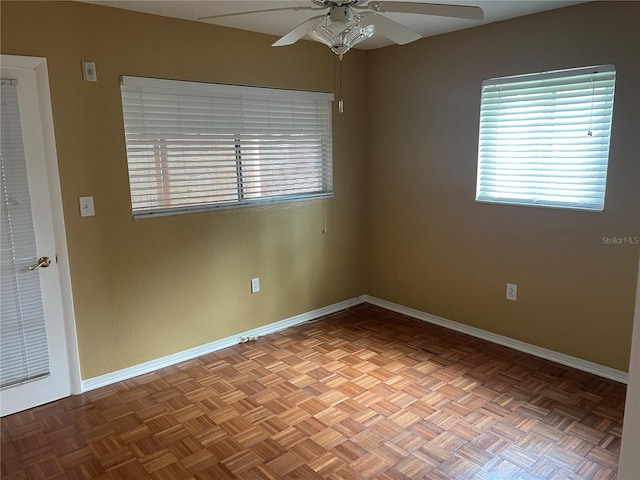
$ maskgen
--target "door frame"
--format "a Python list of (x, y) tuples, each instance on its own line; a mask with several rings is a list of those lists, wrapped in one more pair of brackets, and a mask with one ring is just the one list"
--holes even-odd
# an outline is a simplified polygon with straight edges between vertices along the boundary
[(638, 273), (636, 287), (636, 298), (632, 334), (631, 351), (629, 365), (629, 377), (628, 381), (620, 451), (618, 476), (619, 480), (631, 479), (640, 472), (640, 457), (638, 453), (640, 449), (640, 257), (638, 263)]
[(37, 87), (43, 137), (44, 155), (52, 216), (53, 229), (57, 261), (57, 270), (61, 296), (61, 301), (67, 351), (70, 386), (71, 394), (82, 394), (81, 377), (72, 287), (61, 191), (55, 140), (54, 126), (49, 85), (49, 78), (46, 58), (1, 54), (0, 61), (1, 67), (33, 70), (35, 75)]

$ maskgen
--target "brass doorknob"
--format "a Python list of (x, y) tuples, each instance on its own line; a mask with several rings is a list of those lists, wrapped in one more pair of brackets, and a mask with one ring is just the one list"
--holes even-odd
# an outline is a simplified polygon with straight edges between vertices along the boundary
[(37, 264), (28, 266), (28, 271), (32, 271), (36, 270), (40, 268), (46, 268), (50, 266), (52, 262), (50, 258), (48, 257), (42, 257), (38, 259), (38, 263)]

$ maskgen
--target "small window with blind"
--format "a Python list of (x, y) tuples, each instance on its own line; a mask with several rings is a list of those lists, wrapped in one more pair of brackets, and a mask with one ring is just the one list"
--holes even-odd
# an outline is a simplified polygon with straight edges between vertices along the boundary
[(613, 64), (490, 79), (482, 83), (476, 201), (597, 211), (604, 210), (605, 193), (616, 73)]
[(134, 218), (252, 205), (328, 197), (332, 195), (332, 137), (331, 108), (333, 94), (122, 76), (121, 90), (132, 209)]

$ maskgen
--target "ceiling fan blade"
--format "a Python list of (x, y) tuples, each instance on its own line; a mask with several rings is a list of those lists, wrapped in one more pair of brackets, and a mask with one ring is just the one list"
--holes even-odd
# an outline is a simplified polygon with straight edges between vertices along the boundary
[(285, 46), (290, 45), (294, 43), (303, 37), (308, 33), (310, 25), (318, 19), (323, 17), (326, 15), (320, 15), (308, 19), (297, 26), (278, 40), (271, 45), (274, 46)]
[(223, 14), (217, 15), (213, 15), (198, 17), (198, 20), (205, 20), (221, 18), (243, 15), (261, 13), (281, 11), (319, 10), (323, 10), (327, 8), (325, 7), (296, 6), (295, 6), (287, 7), (246, 11)]
[(362, 19), (367, 21), (365, 23), (375, 25), (375, 34), (379, 34), (389, 39), (398, 44), (403, 45), (422, 38), (421, 35), (408, 28), (401, 24), (382, 15), (377, 14), (374, 12), (367, 12), (360, 15)]
[(402, 13), (419, 14), (439, 16), (478, 20), (484, 19), (484, 13), (482, 9), (478, 7), (465, 5), (454, 5), (431, 3), (403, 2), (394, 2), (372, 1), (365, 7), (376, 12), (385, 13)]

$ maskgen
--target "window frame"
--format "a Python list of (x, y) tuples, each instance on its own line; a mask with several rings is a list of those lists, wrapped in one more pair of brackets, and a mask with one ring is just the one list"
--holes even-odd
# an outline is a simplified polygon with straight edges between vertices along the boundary
[[(333, 197), (333, 169), (332, 94), (328, 93), (129, 76), (121, 76), (121, 92), (131, 205), (133, 218), (142, 218), (326, 198)], [(144, 96), (148, 94), (158, 98), (166, 94), (167, 98), (187, 98), (191, 102), (211, 102), (211, 118), (189, 127), (192, 117), (182, 117), (180, 102), (169, 114), (180, 133), (156, 134), (145, 119)], [(195, 168), (182, 153), (171, 153), (172, 142), (175, 151), (175, 139), (190, 134), (189, 147), (197, 145), (201, 134), (204, 147), (200, 153), (210, 159), (200, 164), (211, 171), (206, 175), (195, 173), (191, 184), (177, 173), (178, 169)], [(159, 178), (157, 187), (149, 180), (145, 186), (136, 185), (136, 181), (146, 175), (135, 170), (145, 164), (147, 178)], [(154, 192), (157, 199), (148, 201), (146, 207), (134, 197), (142, 191)], [(209, 188), (211, 199), (201, 202), (198, 196), (190, 197), (190, 186), (194, 186), (196, 195)], [(161, 192), (168, 186), (176, 191), (180, 181), (186, 193)], [(150, 159), (155, 156), (160, 173), (153, 174)], [(135, 163), (135, 149), (147, 159)], [(185, 203), (172, 206), (166, 204), (177, 199)], [(229, 164), (234, 161), (234, 175)], [(217, 107), (221, 116), (215, 117)], [(220, 192), (226, 188), (229, 195)], [(139, 134), (137, 142), (132, 139)], [(235, 182), (230, 181), (235, 174)]]

